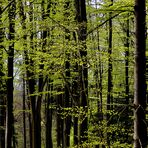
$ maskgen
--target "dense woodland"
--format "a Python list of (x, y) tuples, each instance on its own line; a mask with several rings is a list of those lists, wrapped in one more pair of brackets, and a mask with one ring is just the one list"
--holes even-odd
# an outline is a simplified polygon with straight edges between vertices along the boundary
[(148, 19), (146, 16), (146, 10), (148, 3), (143, 0), (59, 0), (0, 0), (0, 148), (99, 148), (146, 148), (148, 139), (147, 134), (147, 128), (148, 116), (146, 108), (148, 99), (146, 82), (147, 84), (148, 61), (146, 57), (148, 55), (146, 23)]

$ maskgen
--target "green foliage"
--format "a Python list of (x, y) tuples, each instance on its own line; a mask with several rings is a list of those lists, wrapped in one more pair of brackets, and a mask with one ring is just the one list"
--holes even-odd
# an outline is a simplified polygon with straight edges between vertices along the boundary
[[(129, 103), (132, 103), (133, 99), (133, 84), (134, 80), (133, 76), (134, 62), (134, 46), (135, 42), (134, 37), (134, 23), (133, 18), (134, 4), (132, 0), (115, 0), (113, 6), (108, 0), (96, 1), (96, 2), (88, 0), (86, 3), (87, 15), (87, 33), (88, 31), (86, 42), (87, 51), (88, 81), (88, 105), (86, 108), (80, 107), (80, 100), (75, 101), (75, 94), (73, 94), (73, 83), (78, 81), (78, 89), (80, 84), (79, 75), (80, 68), (84, 63), (84, 59), (81, 58), (79, 49), (83, 49), (83, 43), (79, 43), (79, 29), (82, 24), (77, 25), (75, 18), (75, 13), (76, 13), (73, 0), (69, 0), (69, 5), (68, 9), (65, 9), (65, 0), (59, 0), (58, 2), (51, 0), (50, 14), (43, 19), (43, 5), (46, 15), (48, 1), (46, 0), (42, 5), (42, 0), (30, 1), (26, 2), (22, 0), (24, 10), (25, 18), (24, 22), (25, 28), (23, 28), (19, 5), (17, 0), (17, 12), (15, 22), (15, 40), (11, 41), (8, 38), (9, 31), (8, 16), (8, 10), (6, 9), (2, 15), (2, 23), (0, 27), (4, 29), (4, 35), (3, 40), (0, 45), (5, 48), (0, 48), (3, 52), (2, 56), (3, 60), (2, 61), (4, 76), (0, 78), (3, 82), (7, 80), (7, 70), (8, 46), (14, 41), (15, 52), (14, 59), (14, 96), (16, 100), (14, 103), (15, 105), (14, 113), (15, 117), (22, 116), (22, 95), (17, 95), (22, 93), (22, 79), (24, 78), (26, 82), (33, 78), (36, 82), (34, 94), (28, 94), (29, 90), (28, 86), (26, 86), (26, 107), (30, 102), (29, 97), (34, 96), (38, 98), (42, 95), (42, 107), (41, 111), (42, 115), (41, 119), (42, 125), (42, 129), (45, 133), (45, 120), (44, 107), (46, 107), (47, 96), (50, 99), (51, 103), (47, 108), (53, 110), (53, 131), (54, 147), (56, 147), (56, 137), (57, 115), (60, 115), (62, 120), (70, 116), (72, 117), (72, 124), (74, 116), (79, 118), (78, 126), (82, 123), (85, 118), (88, 117), (88, 140), (80, 145), (76, 146), (72, 145), (74, 141), (73, 124), (71, 125), (71, 133), (70, 137), (71, 141), (71, 147), (93, 147), (97, 145), (105, 145), (107, 148), (107, 139), (106, 133), (108, 132), (109, 135), (110, 147), (117, 148), (121, 147), (128, 148), (132, 147), (132, 113), (131, 107), (128, 112), (127, 110), (125, 100), (126, 96), (125, 87), (126, 86), (125, 81), (126, 76), (125, 73), (125, 52), (127, 51), (127, 47), (125, 47), (125, 40), (129, 37), (129, 63), (128, 68), (129, 72), (128, 76), (129, 84)], [(112, 74), (113, 88), (112, 96), (113, 94), (113, 109), (108, 112), (106, 108), (107, 104), (107, 96), (108, 92), (107, 88), (108, 84), (108, 31), (109, 12), (112, 12), (113, 16), (120, 14), (112, 19), (113, 23), (112, 45), (113, 47), (111, 58), (112, 57), (113, 70)], [(15, 124), (18, 141), (18, 145), (22, 145), (22, 119), (20, 118)], [(67, 100), (63, 101), (65, 90), (65, 85), (67, 89), (68, 87), (70, 102), (73, 105), (69, 107), (62, 106)], [(39, 92), (38, 82), (42, 76), (45, 83), (41, 92)], [(126, 21), (129, 19), (130, 25), (130, 36), (126, 38)], [(65, 63), (68, 61), (70, 65), (69, 69), (70, 73), (69, 77), (66, 76), (67, 69), (65, 67)], [(2, 1), (2, 8), (5, 8), (9, 3), (3, 0)], [(45, 147), (45, 137), (43, 133), (42, 138), (42, 147)], [(34, 74), (29, 77), (26, 74), (26, 70)], [(61, 99), (63, 104), (59, 106), (57, 97)], [(28, 116), (31, 110), (27, 107), (25, 112)], [(33, 20), (31, 21), (29, 17), (29, 13), (33, 13)], [(110, 114), (110, 120), (106, 122), (106, 115)], [(30, 10), (30, 3), (33, 3), (33, 10)], [(44, 39), (43, 32), (48, 33)], [(78, 95), (81, 94), (79, 88), (77, 91)], [(50, 78), (51, 82), (46, 83)], [(54, 88), (48, 88), (48, 85)], [(26, 58), (25, 51), (27, 54), (27, 60)], [(67, 35), (69, 39), (65, 39)], [(31, 46), (31, 42), (33, 43), (33, 47)], [(2, 89), (0, 83), (0, 91)], [(109, 121), (111, 125), (107, 125)], [(34, 38), (31, 40), (31, 35)], [(30, 64), (32, 60), (33, 65)], [(125, 115), (127, 111), (129, 114)], [(127, 122), (129, 122), (127, 127)], [(128, 141), (126, 138), (128, 136)]]

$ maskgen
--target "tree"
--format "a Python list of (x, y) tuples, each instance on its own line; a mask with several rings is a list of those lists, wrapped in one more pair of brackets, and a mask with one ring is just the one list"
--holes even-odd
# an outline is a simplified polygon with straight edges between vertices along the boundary
[(2, 9), (2, 5), (0, 2), (0, 128), (1, 126), (0, 131), (0, 147), (5, 147), (5, 127), (4, 129), (5, 123), (5, 106), (6, 90), (6, 85), (4, 81), (4, 78), (3, 77), (5, 76), (4, 71), (3, 54), (3, 49), (2, 42), (3, 44), (4, 34), (3, 36), (4, 32), (3, 30), (2, 15), (1, 16)]
[(135, 24), (136, 24), (135, 28), (136, 34), (136, 41), (135, 60), (135, 70), (134, 89), (134, 148), (142, 148), (140, 147), (146, 148), (147, 146), (147, 128), (145, 116), (146, 102), (146, 83), (145, 79), (146, 67), (146, 59), (145, 55), (146, 47), (145, 43), (146, 39), (146, 30), (145, 25), (146, 23), (145, 16), (146, 18), (145, 2), (144, 0), (143, 1), (139, 0), (135, 0), (135, 4), (134, 8), (135, 12)]
[(84, 116), (81, 122), (83, 122), (80, 125), (80, 141), (81, 143), (87, 141), (88, 137), (88, 122), (87, 114), (88, 100), (88, 75), (87, 58), (86, 40), (87, 26), (86, 9), (86, 4), (85, 0), (81, 0), (79, 1), (75, 1), (76, 11), (76, 19), (78, 26), (78, 33), (77, 31), (78, 37), (78, 42), (81, 46), (79, 50), (80, 60), (82, 63), (82, 65), (79, 65), (79, 69), (80, 83), (80, 107), (82, 107), (83, 108)]
[[(15, 19), (16, 3), (17, 2), (13, 1), (10, 6), (8, 11), (9, 23), (9, 38), (8, 36), (9, 42), (8, 58), (8, 62), (7, 66), (8, 70), (7, 89), (7, 93), (6, 106), (6, 133), (5, 138), (6, 136), (5, 143), (5, 148), (10, 148), (15, 147), (15, 143), (13, 141), (14, 132), (14, 124), (13, 107), (13, 73), (14, 67), (13, 63), (14, 57), (14, 48), (15, 32)], [(12, 146), (12, 141), (13, 143), (13, 145)], [(8, 2), (10, 2), (9, 0)]]
[[(70, 52), (68, 48), (66, 49), (65, 50), (65, 74), (64, 78), (65, 76), (64, 97), (64, 104), (63, 102), (64, 109), (69, 109), (71, 106), (70, 88), (71, 84), (70, 83)], [(63, 127), (63, 147), (65, 148), (70, 146), (70, 137), (71, 121), (71, 117), (69, 113), (65, 118), (64, 120)], [(70, 1), (68, 0), (66, 1), (65, 2), (64, 6), (65, 12), (64, 14), (65, 18), (65, 22), (68, 26), (69, 21), (68, 16), (70, 15), (69, 11), (70, 13)], [(70, 32), (67, 30), (65, 30), (65, 42), (67, 45), (69, 41), (70, 43)]]
[[(108, 83), (107, 98), (107, 126), (111, 125), (110, 124), (110, 110), (114, 109), (113, 108), (113, 79), (112, 81), (113, 77), (112, 74), (113, 70), (112, 57), (112, 43), (113, 45), (112, 41), (113, 31), (112, 23), (112, 19), (110, 19), (108, 23), (109, 23), (108, 30), (109, 28), (108, 39)], [(110, 133), (107, 133), (107, 145), (110, 146), (110, 141), (109, 136), (110, 138)], [(112, 16), (112, 12), (109, 12), (109, 18), (113, 17)], [(114, 5), (113, 4), (113, 0), (111, 0), (111, 2), (110, 6)]]

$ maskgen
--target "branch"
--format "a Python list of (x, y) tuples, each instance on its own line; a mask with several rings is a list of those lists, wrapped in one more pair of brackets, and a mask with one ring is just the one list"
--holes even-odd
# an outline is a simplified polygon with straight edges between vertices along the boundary
[(49, 16), (47, 17), (50, 19), (60, 27), (70, 32), (70, 30), (68, 28), (61, 24), (57, 21), (51, 17)]
[(1, 16), (3, 12), (15, 1), (13, 0), (10, 2), (9, 3), (1, 12), (0, 14)]
[(87, 36), (95, 30), (102, 26), (110, 20), (116, 17), (120, 14), (126, 11), (122, 11), (122, 12), (116, 14), (106, 20), (100, 24), (98, 25), (94, 28), (87, 32), (86, 36)]

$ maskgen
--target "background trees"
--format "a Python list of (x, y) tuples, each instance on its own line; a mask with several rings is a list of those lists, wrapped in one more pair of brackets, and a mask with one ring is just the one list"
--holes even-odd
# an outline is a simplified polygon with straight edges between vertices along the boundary
[[(32, 148), (49, 147), (105, 147), (109, 146), (116, 147), (132, 147), (133, 135), (135, 130), (134, 144), (136, 148), (140, 146), (137, 137), (146, 139), (146, 126), (142, 126), (142, 130), (137, 126), (139, 122), (145, 125), (146, 96), (145, 73), (146, 69), (145, 48), (145, 5), (137, 1), (134, 9), (134, 2), (122, 0), (118, 1), (104, 0), (96, 1), (86, 0), (60, 0), (56, 2), (52, 0), (41, 0), (31, 1), (19, 0), (5, 1), (0, 2), (0, 124), (1, 128), (0, 137), (0, 142), (3, 147), (28, 147)], [(135, 126), (133, 126), (133, 110), (133, 100), (135, 109)], [(145, 133), (142, 137), (138, 136), (139, 129)], [(136, 44), (136, 61), (134, 62), (135, 53), (133, 52)], [(134, 70), (134, 64), (136, 67), (135, 80), (133, 76)], [(134, 10), (137, 18), (134, 24)], [(143, 25), (140, 31), (138, 29), (139, 25)], [(6, 138), (4, 144), (4, 133)], [(140, 21), (138, 20), (140, 11)], [(134, 93), (134, 83), (136, 88)], [(146, 140), (141, 141), (142, 143)]]

